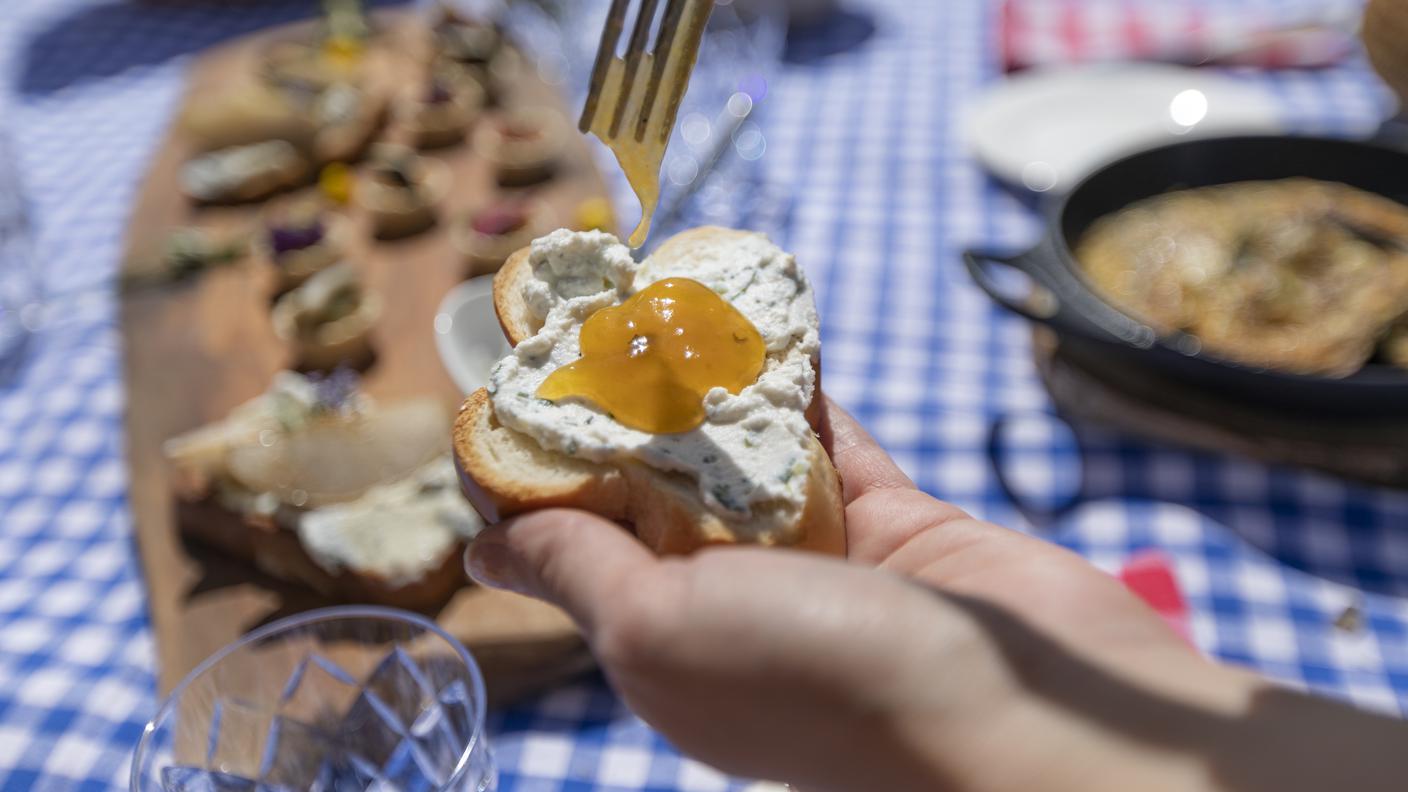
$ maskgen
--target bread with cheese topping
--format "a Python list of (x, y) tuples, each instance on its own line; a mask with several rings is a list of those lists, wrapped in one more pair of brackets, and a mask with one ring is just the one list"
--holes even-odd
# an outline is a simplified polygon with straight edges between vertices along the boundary
[[(552, 246), (524, 248), (511, 256), (494, 280), (494, 305), (502, 329), (513, 347), (542, 348), (545, 324), (563, 328), (563, 318), (575, 310), (582, 320), (587, 307), (620, 299), (648, 284), (634, 273), (649, 271), (644, 280), (697, 275), (722, 294), (720, 267), (748, 265), (760, 256), (774, 272), (786, 272), (797, 284), (791, 325), (767, 330), (771, 352), (763, 377), (775, 376), (783, 366), (794, 365), (798, 348), (812, 350), (802, 360), (807, 376), (796, 378), (796, 399), (767, 396), (792, 411), (798, 452), (789, 470), (805, 471), (790, 487), (796, 498), (765, 497), (742, 508), (725, 508), (707, 496), (699, 478), (684, 470), (669, 470), (639, 452), (640, 445), (590, 454), (569, 454), (511, 426), (512, 416), (499, 414), (489, 389), (476, 390), (465, 402), (454, 426), (453, 446), (465, 493), (487, 521), (494, 522), (522, 513), (549, 507), (568, 507), (588, 510), (631, 528), (644, 543), (660, 554), (684, 554), (708, 545), (743, 544), (796, 547), (837, 555), (846, 553), (844, 518), (838, 475), (816, 435), (821, 393), (817, 373), (815, 310), (807, 283), (791, 259), (758, 234), (706, 226), (678, 234), (629, 274), (634, 282), (621, 284), (613, 297), (609, 274), (602, 294), (583, 296), (580, 289), (570, 293), (584, 301), (580, 306), (559, 298), (560, 312), (544, 317), (527, 298), (537, 281), (550, 277)], [(712, 412), (708, 421), (741, 423), (750, 416)], [(609, 414), (598, 410), (588, 415), (626, 434), (633, 431), (616, 425)], [(746, 308), (734, 302), (757, 325), (761, 302), (753, 299)], [(563, 249), (582, 241), (559, 231), (556, 248)], [(500, 363), (501, 367), (529, 357), (521, 348)], [(752, 386), (743, 390), (744, 406), (758, 403)], [(805, 334), (808, 342), (803, 348), (793, 342)], [(576, 414), (593, 407), (578, 404)], [(728, 447), (718, 448), (728, 462)], [(797, 327), (797, 316), (810, 326)]]
[(380, 406), (355, 387), (355, 378), (340, 375), (317, 380), (287, 371), (276, 374), (268, 390), (235, 409), (225, 418), (168, 440), (164, 445), (177, 495), (177, 524), (182, 533), (229, 556), (248, 561), (269, 576), (311, 588), (335, 599), (421, 609), (442, 606), (464, 582), (460, 551), (483, 524), (462, 497), (448, 449), (449, 420), (437, 399), (412, 399)]

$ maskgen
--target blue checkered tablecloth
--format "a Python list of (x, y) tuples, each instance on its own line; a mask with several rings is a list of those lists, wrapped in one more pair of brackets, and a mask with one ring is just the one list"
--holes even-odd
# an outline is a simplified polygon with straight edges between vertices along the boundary
[[(857, 49), (784, 67), (766, 115), (765, 180), (788, 193), (792, 210), (778, 241), (798, 255), (816, 283), (824, 324), (827, 389), (865, 423), (926, 490), (999, 522), (1029, 528), (997, 484), (987, 446), (993, 422), (1004, 421), (1002, 462), (1013, 484), (1038, 501), (1079, 484), (1081, 503), (1043, 531), (1109, 569), (1144, 547), (1167, 552), (1193, 609), (1192, 636), (1210, 654), (1366, 707), (1408, 715), (1408, 494), (1349, 485), (1325, 476), (1154, 444), (1084, 426), (1072, 431), (1054, 418), (1033, 366), (1027, 325), (995, 309), (965, 278), (956, 255), (963, 247), (1018, 248), (1039, 229), (1030, 208), (991, 184), (967, 154), (957, 131), (961, 110), (996, 77), (992, 5), (954, 0), (845, 0), (853, 24), (874, 26), (874, 34)], [(309, 11), (310, 2), (161, 3), (132, 0), (5, 0), (0, 18), (0, 126), (12, 134), (32, 203), (36, 247), (55, 309), (17, 382), (0, 391), (0, 787), (7, 789), (107, 789), (124, 787), (129, 754), (155, 705), (152, 642), (124, 492), (121, 358), (112, 285), (125, 219), (146, 163), (178, 99), (184, 70), (202, 46)], [(736, 786), (727, 777), (682, 757), (620, 706), (600, 681), (588, 679), (490, 718), (505, 790), (715, 790)], [(1324, 72), (1258, 76), (1283, 100), (1287, 122), (1302, 130), (1351, 134), (1371, 130), (1390, 102), (1361, 61)], [(1323, 0), (1245, 2), (1290, 16), (1325, 8)], [(1337, 630), (1331, 623), (1351, 604), (1363, 612), (1363, 630)]]

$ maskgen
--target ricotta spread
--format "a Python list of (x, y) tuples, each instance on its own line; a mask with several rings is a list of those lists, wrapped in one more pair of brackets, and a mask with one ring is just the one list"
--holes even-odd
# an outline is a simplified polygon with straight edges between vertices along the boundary
[(298, 537), (315, 562), (333, 574), (343, 569), (373, 574), (394, 586), (416, 582), (442, 564), (446, 556), (484, 527), (481, 519), (460, 493), (458, 478), (448, 454), (430, 463), (400, 481), (371, 488), (356, 501), (317, 508), (302, 515), (297, 526)]
[[(530, 261), (534, 276), (524, 287), (523, 298), (529, 310), (544, 322), (541, 331), (525, 340), (492, 369), (488, 389), (500, 422), (535, 439), (545, 449), (597, 462), (635, 459), (663, 471), (685, 474), (696, 480), (706, 506), (728, 520), (793, 520), (806, 501), (811, 429), (803, 414), (813, 397), (816, 381), (812, 360), (819, 350), (818, 320), (811, 288), (795, 259), (760, 235), (742, 236), (692, 249), (687, 262), (652, 257), (638, 264), (615, 236), (599, 231), (574, 232), (563, 229), (532, 242)], [(697, 429), (677, 434), (653, 434), (628, 428), (583, 399), (549, 402), (534, 395), (548, 374), (580, 357), (579, 334), (583, 322), (599, 309), (616, 304), (652, 283), (670, 277), (686, 277), (701, 282), (730, 302), (753, 323), (765, 341), (767, 356), (759, 379), (736, 395), (715, 387), (705, 397), (706, 420)]]
[(288, 141), (272, 140), (259, 143), (213, 151), (195, 158), (184, 165), (180, 176), (183, 188), (187, 194), (201, 200), (218, 200), (234, 192), (248, 179), (296, 168), (300, 158), (296, 149)]
[(362, 93), (356, 86), (346, 83), (335, 83), (322, 92), (315, 101), (314, 110), (314, 117), (320, 125), (333, 126), (340, 126), (352, 123), (359, 119), (362, 108)]

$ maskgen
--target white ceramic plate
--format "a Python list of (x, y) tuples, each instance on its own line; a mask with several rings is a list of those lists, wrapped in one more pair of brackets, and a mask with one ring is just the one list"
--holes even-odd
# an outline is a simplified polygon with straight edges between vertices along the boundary
[(1275, 134), (1283, 131), (1278, 104), (1267, 89), (1204, 70), (1163, 64), (1123, 63), (1032, 70), (1001, 81), (970, 108), (962, 127), (970, 149), (998, 178), (1037, 191), (1066, 190), (1100, 165), (1133, 151), (1181, 139), (1234, 134)]
[(491, 366), (509, 352), (510, 348), (502, 332), (493, 307), (492, 290), (492, 276), (482, 276), (463, 282), (445, 295), (434, 319), (436, 343), (442, 364), (453, 380), (466, 395), (485, 385)]

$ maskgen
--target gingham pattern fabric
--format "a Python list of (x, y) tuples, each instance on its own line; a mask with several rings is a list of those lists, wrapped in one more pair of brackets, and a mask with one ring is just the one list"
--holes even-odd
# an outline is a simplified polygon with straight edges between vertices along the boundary
[[(1021, 248), (1039, 229), (1030, 208), (992, 185), (963, 149), (956, 131), (960, 110), (998, 76), (995, 5), (957, 1), (847, 0), (850, 23), (814, 35), (844, 37), (873, 23), (874, 33), (860, 46), (827, 58), (786, 66), (766, 116), (765, 182), (790, 196), (791, 211), (777, 241), (797, 253), (815, 281), (822, 311), (828, 389), (866, 424), (926, 490), (999, 522), (1039, 530), (1112, 570), (1137, 550), (1156, 548), (1168, 555), (1191, 608), (1191, 636), (1202, 650), (1293, 684), (1390, 712), (1408, 712), (1408, 496), (1214, 454), (1197, 453), (1056, 421), (1033, 370), (1026, 324), (998, 311), (965, 279), (956, 256), (963, 247)], [(0, 70), (7, 78), (0, 118), (15, 138), (33, 206), (37, 253), (55, 303), (54, 322), (40, 334), (19, 380), (0, 391), (0, 788), (49, 790), (122, 788), (130, 751), (155, 706), (151, 640), (124, 492), (121, 364), (112, 283), (128, 209), (151, 150), (171, 115), (190, 56), (212, 42), (308, 11), (309, 4), (252, 0), (226, 4), (73, 0), (6, 0), (0, 19)], [(721, 790), (739, 784), (681, 756), (624, 710), (599, 680), (586, 680), (491, 717), (504, 790)], [(1356, 59), (1332, 70), (1255, 77), (1284, 100), (1287, 121), (1303, 131), (1352, 134), (1372, 129), (1389, 104), (1387, 94)], [(1029, 526), (999, 488), (987, 450), (993, 424), (1002, 424), (1000, 459), (1012, 484), (1031, 502), (1058, 502), (1078, 486), (1079, 504), (1050, 525)], [(1319, 0), (1218, 0), (1292, 18), (1324, 7)], [(1331, 623), (1352, 603), (1363, 614), (1361, 631), (1336, 630)], [(798, 54), (827, 51), (831, 42), (812, 39)]]

